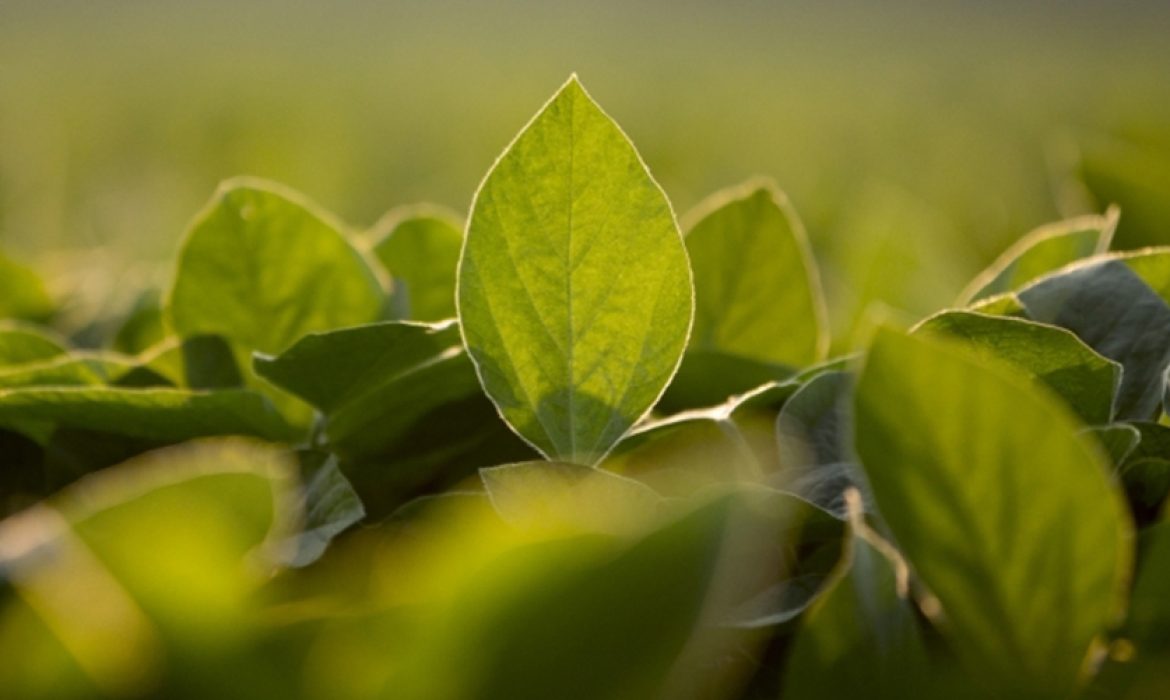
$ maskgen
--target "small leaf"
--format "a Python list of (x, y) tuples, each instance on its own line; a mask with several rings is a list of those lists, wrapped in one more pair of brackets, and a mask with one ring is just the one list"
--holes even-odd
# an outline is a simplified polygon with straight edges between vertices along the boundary
[(352, 486), (339, 469), (336, 456), (316, 451), (303, 451), (299, 453), (304, 521), (286, 558), (289, 565), (299, 567), (307, 566), (320, 558), (333, 538), (362, 520), (366, 514), (361, 501)]
[(823, 360), (828, 344), (826, 312), (818, 276), (804, 229), (784, 194), (770, 183), (751, 182), (714, 194), (687, 217), (692, 223), (685, 238), (694, 274), (696, 308), (689, 350), (722, 353), (797, 369)]
[(226, 181), (190, 228), (180, 253), (176, 275), (166, 306), (171, 325), (181, 336), (220, 335), (252, 351), (279, 352), (306, 333), (369, 322), (378, 319), (384, 301), (380, 285), (360, 253), (347, 241), (338, 224), (298, 194), (272, 184), (248, 178)]
[(1073, 691), (1092, 641), (1114, 621), (1122, 606), (1129, 572), (1131, 525), (1116, 485), (1109, 480), (1103, 454), (1088, 436), (1079, 436), (1077, 422), (1059, 401), (1031, 388), (1024, 377), (950, 342), (900, 334), (883, 328), (875, 338), (856, 388), (856, 444), (877, 504), (905, 557), (944, 608), (944, 629), (963, 659), (1000, 694), (1031, 693), (1030, 697), (1065, 697)]
[(52, 337), (49, 333), (30, 324), (7, 322), (0, 322), (0, 368), (48, 359), (62, 355), (67, 351), (63, 340)]
[(709, 407), (722, 403), (737, 394), (743, 393), (766, 383), (784, 381), (792, 376), (794, 372), (790, 368), (762, 362), (725, 353), (700, 350), (692, 348), (686, 351), (677, 372), (656, 406), (656, 411), (666, 413)]
[(1044, 278), (1023, 290), (1018, 295), (1031, 319), (1069, 329), (1099, 354), (1121, 364), (1124, 370), (1116, 402), (1115, 414), (1118, 419), (1149, 420), (1160, 410), (1162, 397), (1161, 378), (1170, 363), (1170, 306), (1124, 263), (1115, 259), (1107, 259)]
[(1108, 423), (1112, 418), (1114, 397), (1122, 380), (1121, 366), (1098, 354), (1070, 331), (1022, 319), (984, 315), (967, 311), (946, 311), (929, 318), (915, 328), (914, 332), (941, 334), (962, 341), (978, 354), (1004, 361), (1031, 375), (1057, 393), (1087, 423)]
[(52, 300), (46, 292), (42, 281), (32, 269), (15, 261), (0, 253), (0, 319), (19, 319), (33, 321), (44, 321), (54, 313), (55, 306)]
[(499, 158), (476, 194), (461, 260), (457, 299), (464, 340), (485, 390), (512, 428), (547, 457), (585, 464), (596, 463), (655, 403), (676, 371), (691, 325), (693, 298), (687, 254), (667, 199), (620, 128), (591, 100), (574, 76), (546, 105)]
[(455, 214), (437, 207), (415, 206), (392, 211), (375, 226), (371, 235), (375, 242), (371, 250), (392, 279), (391, 304), (396, 318), (420, 321), (437, 321), (455, 316), (455, 278), (463, 238), (461, 222)]
[(1112, 207), (1106, 214), (1085, 216), (1045, 225), (1025, 235), (976, 278), (960, 295), (957, 305), (966, 306), (997, 294), (1014, 291), (1035, 279), (1083, 258), (1107, 251), (1118, 222), (1119, 210)]
[(1141, 440), (1141, 433), (1132, 425), (1121, 423), (1099, 426), (1094, 426), (1083, 429), (1083, 433), (1093, 435), (1109, 457), (1115, 467), (1120, 466), (1137, 447)]

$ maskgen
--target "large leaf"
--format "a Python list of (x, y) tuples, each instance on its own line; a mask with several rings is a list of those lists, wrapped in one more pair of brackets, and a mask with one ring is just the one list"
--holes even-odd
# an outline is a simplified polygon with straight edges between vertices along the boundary
[(852, 491), (849, 542), (846, 553), (823, 594), (813, 605), (804, 619), (788, 662), (783, 698), (901, 698), (923, 692), (927, 658), (909, 596), (908, 571), (899, 554), (865, 525), (861, 517), (860, 495)]
[(695, 317), (689, 348), (707, 352), (718, 352), (798, 369), (823, 359), (828, 346), (826, 313), (817, 273), (803, 227), (784, 194), (769, 183), (752, 182), (714, 194), (687, 217), (690, 222), (685, 240), (694, 271)]
[(1121, 364), (1124, 370), (1115, 408), (1116, 416), (1121, 419), (1149, 420), (1160, 410), (1162, 395), (1161, 378), (1170, 363), (1170, 305), (1120, 259), (1106, 259), (1041, 279), (1020, 292), (1018, 296), (1031, 319), (1069, 329), (1098, 353)]
[(38, 321), (42, 321), (51, 316), (55, 308), (52, 300), (47, 293), (41, 280), (33, 270), (15, 261), (0, 253), (0, 319), (12, 318)]
[(941, 334), (963, 341), (975, 352), (1007, 362), (1040, 381), (1065, 399), (1069, 407), (1087, 423), (1106, 423), (1112, 419), (1114, 397), (1122, 378), (1121, 366), (1095, 352), (1070, 331), (1022, 319), (992, 316), (966, 311), (946, 311), (931, 317), (916, 327), (915, 331)]
[(277, 353), (306, 333), (377, 320), (384, 302), (380, 284), (360, 253), (347, 241), (338, 224), (298, 194), (259, 180), (245, 178), (226, 181), (190, 228), (180, 253), (177, 271), (167, 304), (170, 323), (181, 336), (221, 335), (247, 349)]
[(475, 198), (461, 260), (457, 301), (465, 342), (486, 391), (510, 425), (546, 456), (579, 463), (595, 463), (655, 403), (677, 368), (692, 321), (693, 295), (686, 252), (668, 201), (627, 138), (573, 77), (521, 132), (488, 173)]
[(8, 322), (0, 322), (0, 368), (48, 359), (64, 354), (66, 350), (64, 341), (53, 337), (47, 332), (32, 325)]
[(280, 417), (262, 395), (246, 390), (232, 390), (197, 392), (166, 388), (132, 389), (108, 387), (51, 387), (7, 389), (0, 390), (0, 425), (22, 425), (26, 422), (43, 422), (58, 426), (113, 434), (163, 442), (179, 442), (199, 437), (221, 435), (248, 435), (279, 441), (296, 439), (297, 434)]
[(975, 279), (960, 296), (958, 305), (964, 306), (1001, 293), (1015, 291), (1034, 279), (1076, 261), (1107, 250), (1118, 222), (1119, 210), (1113, 207), (1104, 216), (1090, 215), (1044, 225), (1023, 237)]
[(1129, 570), (1131, 526), (1116, 485), (1108, 477), (1104, 455), (1089, 436), (1079, 435), (1076, 421), (1062, 404), (1028, 384), (1027, 378), (950, 343), (881, 329), (876, 336), (856, 389), (856, 445), (879, 508), (905, 557), (942, 604), (945, 630), (961, 654), (995, 691), (1032, 697), (1064, 697), (1072, 691), (1092, 642), (1119, 614)]
[(414, 206), (392, 211), (376, 225), (372, 234), (375, 240), (372, 251), (392, 279), (391, 303), (395, 317), (420, 321), (437, 321), (455, 316), (455, 278), (463, 238), (461, 221), (452, 213), (436, 207)]

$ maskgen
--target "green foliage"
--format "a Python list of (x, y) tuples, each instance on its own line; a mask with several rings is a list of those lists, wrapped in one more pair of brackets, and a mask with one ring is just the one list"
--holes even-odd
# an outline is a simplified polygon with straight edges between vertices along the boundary
[[(16, 698), (257, 697), (324, 699), (925, 697), (1040, 698), (1155, 696), (1170, 684), (1168, 500), (1170, 496), (1170, 247), (1106, 254), (1117, 211), (1065, 221), (1029, 234), (967, 288), (967, 308), (928, 309), (930, 294), (901, 310), (863, 310), (883, 288), (940, 289), (951, 275), (898, 235), (926, 242), (936, 220), (913, 200), (868, 195), (845, 219), (863, 256), (852, 293), (826, 268), (830, 298), (846, 309), (831, 346), (817, 268), (800, 222), (779, 189), (756, 181), (715, 195), (695, 211), (682, 238), (670, 203), (625, 135), (572, 77), (513, 140), (483, 180), (462, 235), (456, 214), (425, 206), (396, 209), (355, 246), (333, 218), (281, 187), (249, 179), (227, 181), (187, 233), (169, 296), (132, 288), (125, 306), (78, 329), (20, 300), (39, 286), (24, 272), (1, 278), (0, 370), (0, 688)], [(858, 349), (826, 360), (827, 347)], [(880, 318), (906, 319), (906, 334)]]
[(472, 208), (459, 271), (458, 307), (466, 346), (489, 395), (512, 428), (546, 456), (584, 464), (594, 464), (656, 402), (676, 369), (692, 323), (693, 295), (686, 252), (669, 203), (623, 132), (592, 100), (574, 77), (546, 104), (505, 151), (481, 185)]

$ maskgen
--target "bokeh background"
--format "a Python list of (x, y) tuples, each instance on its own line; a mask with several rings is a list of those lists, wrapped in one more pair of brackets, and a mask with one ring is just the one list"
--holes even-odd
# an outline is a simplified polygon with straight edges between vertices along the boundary
[(852, 327), (875, 300), (913, 315), (944, 307), (971, 277), (1010, 242), (1041, 222), (1122, 204), (1118, 245), (1128, 247), (1166, 241), (1170, 201), (1170, 2), (801, 2), (727, 1), (464, 2), (339, 0), (333, 2), (0, 0), (0, 251), (39, 270), (61, 308), (54, 323), (84, 344), (99, 337), (84, 331), (93, 318), (121, 314), (145, 288), (165, 286), (182, 231), (222, 178), (245, 173), (279, 180), (309, 195), (360, 231), (396, 205), (428, 200), (465, 212), (478, 181), (502, 148), (567, 75), (574, 71), (630, 135), (681, 213), (711, 191), (761, 173), (775, 178), (803, 215), (826, 279), (838, 349), (848, 346)]

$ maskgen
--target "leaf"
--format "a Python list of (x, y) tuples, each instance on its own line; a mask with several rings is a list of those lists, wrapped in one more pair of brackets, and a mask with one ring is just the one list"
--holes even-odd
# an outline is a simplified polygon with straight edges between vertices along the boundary
[(1170, 582), (1170, 521), (1164, 520), (1140, 532), (1138, 547), (1140, 555), (1124, 633), (1138, 644), (1142, 651), (1170, 651), (1170, 600), (1166, 595), (1166, 589)]
[(0, 253), (0, 319), (20, 319), (32, 321), (43, 321), (49, 318), (55, 310), (55, 305), (45, 290), (43, 283), (34, 271)]
[(1103, 454), (1088, 436), (1081, 436), (1072, 414), (1052, 397), (1032, 389), (1024, 377), (952, 343), (881, 329), (876, 336), (856, 388), (856, 445), (880, 512), (913, 569), (942, 604), (945, 631), (969, 667), (1001, 694), (1031, 693), (1031, 697), (1063, 697), (1072, 692), (1092, 641), (1111, 623), (1122, 608), (1129, 571), (1131, 526), (1116, 486), (1108, 477)]
[(299, 194), (257, 179), (240, 178), (223, 183), (205, 210), (194, 221), (181, 248), (175, 280), (166, 303), (170, 324), (180, 336), (220, 335), (252, 351), (279, 352), (306, 333), (375, 321), (381, 312), (383, 295), (378, 281), (358, 251), (347, 241), (338, 224)]
[(0, 322), (0, 368), (48, 359), (64, 354), (66, 350), (64, 341), (51, 336), (46, 332), (30, 324), (7, 322)]
[(1110, 259), (1082, 266), (1041, 280), (1021, 291), (1018, 295), (1031, 319), (1069, 329), (1097, 353), (1121, 364), (1124, 370), (1114, 413), (1118, 419), (1148, 420), (1160, 409), (1162, 396), (1161, 379), (1170, 362), (1170, 306), (1120, 260)]
[(1088, 427), (1081, 432), (1093, 435), (1109, 457), (1111, 462), (1115, 467), (1120, 466), (1137, 447), (1141, 439), (1141, 434), (1134, 426), (1122, 423)]
[(392, 278), (392, 292), (390, 300), (396, 318), (420, 321), (437, 321), (455, 316), (455, 278), (463, 239), (462, 224), (454, 213), (441, 208), (426, 206), (412, 206), (392, 211), (373, 228), (372, 237), (376, 240), (371, 251)]
[(493, 505), (504, 520), (521, 529), (584, 531), (624, 534), (636, 531), (658, 517), (661, 497), (643, 483), (607, 471), (571, 464), (551, 462), (528, 462), (481, 469), (480, 474)]
[(688, 350), (723, 353), (766, 363), (798, 368), (823, 360), (828, 347), (826, 312), (817, 272), (804, 229), (785, 195), (770, 183), (754, 181), (712, 195), (687, 217), (691, 224), (684, 240), (692, 262), (695, 290), (695, 318)]
[(845, 555), (820, 596), (805, 615), (789, 656), (783, 698), (902, 698), (922, 692), (926, 677), (927, 657), (909, 598), (908, 571), (899, 554), (865, 525), (861, 515), (859, 495), (854, 490), (850, 531)]
[(167, 335), (160, 291), (152, 288), (140, 293), (133, 305), (119, 326), (112, 341), (112, 348), (117, 351), (129, 354), (136, 354), (145, 352), (165, 339)]
[(8, 388), (0, 391), (0, 425), (20, 424), (26, 421), (42, 421), (65, 427), (89, 430), (165, 442), (179, 442), (199, 437), (222, 435), (256, 436), (275, 441), (292, 441), (298, 434), (288, 426), (261, 395), (247, 390), (232, 390), (197, 392), (166, 388), (132, 389), (105, 387)]
[(361, 501), (352, 486), (340, 471), (336, 456), (317, 451), (301, 451), (299, 455), (304, 521), (300, 530), (293, 538), (292, 546), (288, 550), (287, 564), (297, 567), (304, 567), (319, 559), (334, 538), (364, 518), (366, 514)]
[(48, 360), (24, 364), (17, 367), (0, 368), (0, 389), (13, 389), (27, 387), (64, 386), (79, 386), (112, 384), (125, 377), (137, 368), (131, 360), (111, 355), (78, 354), (55, 356)]
[(733, 396), (770, 382), (780, 382), (793, 376), (792, 369), (724, 353), (699, 350), (693, 348), (687, 350), (675, 375), (656, 406), (658, 412), (669, 413), (718, 405)]
[(1122, 380), (1122, 371), (1118, 364), (1103, 357), (1067, 330), (1022, 319), (992, 316), (963, 311), (944, 311), (923, 321), (914, 331), (944, 335), (962, 341), (977, 354), (1009, 363), (1052, 389), (1088, 424), (1109, 422), (1112, 418), (1114, 397)]
[(1077, 260), (1107, 251), (1118, 222), (1119, 211), (1115, 206), (1104, 215), (1089, 215), (1044, 225), (1027, 234), (1013, 245), (987, 269), (980, 273), (960, 295), (957, 305), (966, 306), (997, 294), (1014, 291), (1031, 281)]
[(485, 390), (510, 427), (549, 458), (585, 464), (595, 464), (658, 399), (677, 368), (691, 325), (693, 298), (688, 258), (668, 201), (619, 127), (596, 105), (573, 76), (522, 131), (495, 164), (475, 196), (460, 265), (457, 302), (465, 342)]
[[(90, 477), (86, 481), (0, 524), (0, 572), (18, 595), (0, 598), (0, 683), (12, 697), (191, 697), (194, 673), (214, 668), (226, 678), (272, 683), (277, 678), (258, 679), (258, 656), (244, 653), (246, 643), (261, 631), (259, 612), (250, 606), (251, 595), (269, 577), (276, 547), (296, 520), (289, 467), (281, 450), (239, 440), (220, 440), (169, 448)], [(207, 678), (194, 683), (207, 689)]]

